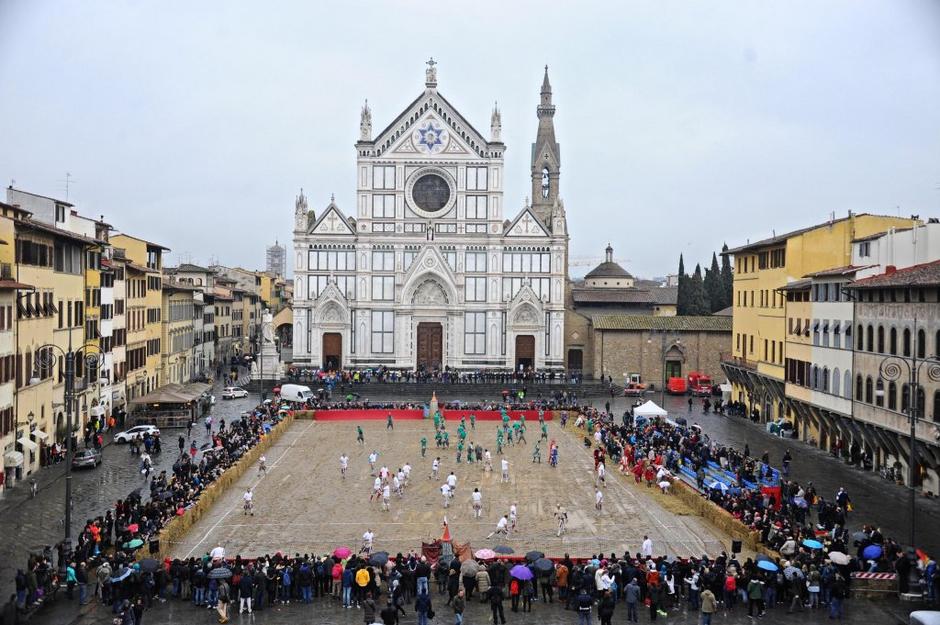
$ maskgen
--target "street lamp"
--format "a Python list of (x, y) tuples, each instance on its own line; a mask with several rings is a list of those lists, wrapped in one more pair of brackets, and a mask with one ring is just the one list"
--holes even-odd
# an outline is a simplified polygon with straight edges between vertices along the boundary
[[(51, 370), (57, 362), (57, 355), (64, 359), (64, 369), (63, 373), (65, 385), (64, 397), (66, 412), (66, 453), (65, 532), (62, 555), (59, 564), (60, 577), (64, 579), (66, 567), (71, 558), (72, 552), (71, 519), (72, 497), (72, 458), (74, 453), (72, 423), (72, 414), (75, 397), (75, 362), (76, 354), (73, 349), (70, 331), (67, 351), (54, 344), (46, 344), (38, 347), (35, 353), (34, 368), (37, 373), (44, 369)], [(86, 366), (97, 370), (99, 359), (100, 349), (93, 344), (81, 345)], [(92, 350), (99, 353), (87, 353)]]
[[(908, 380), (908, 393), (907, 412), (910, 424), (910, 439), (909, 443), (910, 453), (908, 471), (908, 486), (910, 490), (910, 539), (911, 547), (915, 549), (916, 503), (915, 473), (917, 464), (916, 439), (916, 428), (920, 403), (920, 370), (926, 365), (926, 375), (932, 382), (940, 381), (940, 356), (922, 358), (918, 359), (917, 352), (917, 348), (911, 350), (912, 356), (908, 358), (895, 356), (886, 356), (879, 365), (879, 386), (875, 394), (882, 398), (884, 394), (884, 385), (882, 380), (893, 382), (900, 380), (906, 369)], [(917, 336), (915, 319), (915, 332), (913, 336)]]

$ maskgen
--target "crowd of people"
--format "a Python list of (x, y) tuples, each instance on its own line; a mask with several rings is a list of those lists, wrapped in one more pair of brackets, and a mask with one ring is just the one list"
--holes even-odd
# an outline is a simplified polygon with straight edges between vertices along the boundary
[[(906, 591), (911, 567), (918, 567), (929, 598), (936, 596), (939, 582), (935, 561), (904, 550), (896, 541), (885, 537), (879, 529), (866, 526), (851, 534), (845, 524), (852, 511), (850, 494), (841, 488), (828, 499), (817, 491), (812, 482), (803, 484), (788, 478), (788, 454), (783, 457), (784, 469), (781, 473), (771, 467), (767, 451), (758, 458), (752, 456), (748, 447), (738, 450), (711, 440), (695, 425), (684, 425), (664, 419), (634, 419), (628, 411), (618, 425), (609, 414), (589, 408), (579, 420), (603, 451), (624, 472), (632, 473), (638, 483), (644, 477), (648, 485), (659, 483), (665, 473), (672, 480), (683, 474), (695, 477), (690, 480), (708, 499), (759, 535), (761, 542), (784, 557), (785, 561), (776, 564), (780, 570), (796, 569), (806, 588), (815, 587), (819, 595), (808, 600), (828, 604), (828, 589), (834, 578), (830, 573), (841, 566), (845, 585), (850, 583), (849, 571), (897, 572), (901, 592)], [(732, 477), (730, 486), (710, 477), (717, 469)], [(765, 592), (772, 592), (776, 580), (764, 579)], [(803, 599), (811, 591), (801, 591)], [(765, 595), (764, 603), (774, 603)], [(846, 562), (837, 566), (835, 559)], [(872, 544), (878, 547), (866, 551)], [(820, 583), (809, 583), (810, 578)]]
[(293, 381), (308, 381), (332, 385), (381, 383), (424, 383), (447, 384), (509, 384), (522, 383), (545, 384), (579, 384), (583, 382), (583, 375), (578, 371), (544, 370), (529, 368), (516, 369), (458, 370), (452, 370), (447, 366), (443, 370), (431, 369), (391, 369), (381, 366), (376, 368), (356, 369), (329, 369), (292, 367), (287, 372), (288, 378)]
[[(224, 420), (220, 420), (218, 429), (212, 433), (212, 442), (198, 449), (193, 445), (187, 450), (180, 444), (180, 453), (170, 472), (164, 471), (152, 476), (145, 468), (141, 469), (146, 485), (135, 489), (100, 516), (86, 521), (71, 555), (64, 553), (61, 544), (57, 546), (57, 561), (66, 563), (64, 580), (53, 565), (53, 551), (50, 547), (39, 553), (30, 555), (25, 570), (19, 569), (16, 575), (16, 604), (19, 610), (28, 612), (63, 583), (70, 599), (76, 591), (80, 604), (89, 601), (88, 585), (95, 580), (99, 599), (103, 588), (109, 586), (112, 575), (128, 570), (133, 552), (150, 543), (172, 518), (186, 514), (187, 509), (197, 502), (202, 492), (226, 470), (262, 439), (266, 431), (280, 419), (276, 404), (268, 403), (226, 424)], [(125, 585), (117, 585), (107, 598), (121, 601), (133, 598), (121, 590)]]

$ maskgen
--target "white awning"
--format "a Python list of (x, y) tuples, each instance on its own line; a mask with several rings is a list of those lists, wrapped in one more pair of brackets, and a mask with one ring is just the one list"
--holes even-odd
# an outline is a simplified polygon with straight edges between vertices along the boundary
[(37, 439), (44, 442), (48, 439), (48, 434), (38, 428), (30, 433)]
[(90, 411), (91, 416), (99, 417), (105, 415), (105, 411), (104, 406), (100, 405), (91, 406)]
[(34, 452), (38, 450), (38, 445), (27, 437), (24, 436), (17, 439), (17, 443), (23, 446), (24, 448)]
[(15, 468), (23, 465), (24, 457), (22, 453), (17, 451), (7, 451), (4, 455), (4, 467)]

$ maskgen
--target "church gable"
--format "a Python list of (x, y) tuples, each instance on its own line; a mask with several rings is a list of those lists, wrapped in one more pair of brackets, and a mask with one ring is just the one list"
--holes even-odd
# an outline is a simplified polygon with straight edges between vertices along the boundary
[(527, 206), (523, 211), (508, 228), (506, 235), (508, 237), (550, 237), (548, 230)]
[(331, 203), (327, 209), (313, 225), (308, 233), (313, 234), (348, 235), (354, 235), (355, 231), (353, 226), (349, 222), (334, 203)]
[(428, 91), (417, 99), (384, 130), (378, 134), (374, 140), (377, 155), (386, 153), (429, 156), (444, 154), (456, 156), (463, 155), (477, 157), (483, 156), (488, 146), (486, 139), (471, 125), (441, 96), (435, 91)]

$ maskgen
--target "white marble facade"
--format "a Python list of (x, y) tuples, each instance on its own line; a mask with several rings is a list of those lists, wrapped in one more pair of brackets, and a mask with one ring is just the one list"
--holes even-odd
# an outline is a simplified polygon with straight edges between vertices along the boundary
[(294, 259), (294, 364), (354, 368), (381, 365), (399, 369), (430, 368), (472, 369), (563, 366), (564, 299), (568, 241), (565, 212), (558, 194), (559, 152), (551, 119), (554, 113), (547, 70), (542, 87), (538, 137), (532, 147), (533, 202), (507, 219), (504, 209), (502, 124), (498, 109), (493, 110), (489, 138), (483, 137), (437, 90), (436, 64), (429, 60), (424, 91), (385, 129), (374, 135), (368, 103), (362, 110), (357, 155), (357, 182), (355, 206), (341, 208), (334, 198), (323, 210), (310, 211), (302, 191), (295, 204)]

